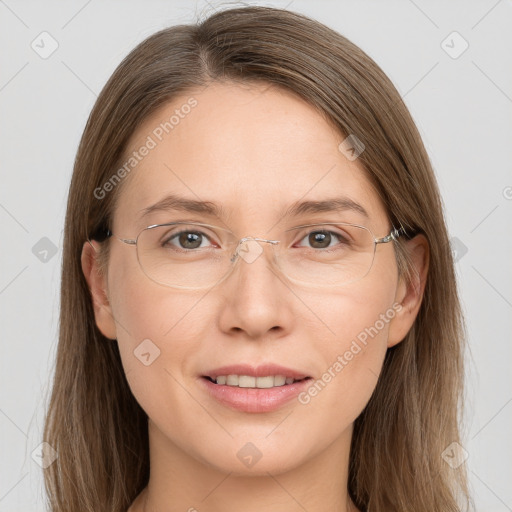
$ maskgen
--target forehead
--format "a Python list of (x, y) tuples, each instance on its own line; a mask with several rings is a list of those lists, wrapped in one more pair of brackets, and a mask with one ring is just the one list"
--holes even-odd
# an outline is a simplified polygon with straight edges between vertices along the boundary
[(265, 229), (274, 224), (293, 203), (341, 197), (363, 206), (374, 228), (386, 223), (384, 208), (359, 162), (348, 160), (338, 147), (345, 138), (312, 106), (286, 90), (265, 84), (213, 83), (203, 89), (192, 90), (175, 98), (146, 119), (132, 136), (125, 155), (126, 162), (131, 158), (136, 164), (124, 180), (114, 217), (114, 230), (133, 231), (133, 225), (141, 229), (150, 223), (140, 213), (169, 194), (199, 201), (211, 201), (220, 205), (226, 222), (256, 225)]

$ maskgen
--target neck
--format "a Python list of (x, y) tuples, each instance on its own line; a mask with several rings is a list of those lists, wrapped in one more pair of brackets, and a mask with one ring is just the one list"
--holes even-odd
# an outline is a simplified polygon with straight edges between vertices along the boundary
[(330, 510), (338, 512), (357, 512), (347, 493), (348, 470), (350, 443), (352, 432), (351, 428), (322, 452), (291, 469), (284, 471), (267, 471), (263, 474), (247, 475), (221, 471), (192, 457), (173, 443), (150, 421), (149, 430), (151, 473), (149, 483), (130, 508), (128, 512), (154, 512), (160, 510), (198, 512), (233, 512), (237, 511), (254, 512), (264, 509), (269, 512), (307, 511), (312, 512)]

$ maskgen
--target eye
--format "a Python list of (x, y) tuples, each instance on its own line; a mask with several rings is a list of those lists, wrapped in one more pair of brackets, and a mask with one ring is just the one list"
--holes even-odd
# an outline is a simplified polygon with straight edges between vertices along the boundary
[(184, 230), (179, 232), (165, 238), (162, 242), (162, 246), (165, 247), (171, 245), (180, 249), (191, 250), (206, 247), (208, 246), (202, 244), (209, 242), (209, 237), (205, 234), (200, 231)]
[[(301, 239), (301, 242), (305, 240), (309, 243), (311, 248), (316, 249), (325, 249), (337, 245), (337, 243), (343, 245), (349, 245), (349, 241), (348, 237), (344, 236), (343, 234), (332, 231), (320, 229), (319, 231), (318, 229), (308, 233), (308, 234)], [(298, 245), (303, 247), (303, 245)], [(335, 242), (332, 244), (330, 243)]]

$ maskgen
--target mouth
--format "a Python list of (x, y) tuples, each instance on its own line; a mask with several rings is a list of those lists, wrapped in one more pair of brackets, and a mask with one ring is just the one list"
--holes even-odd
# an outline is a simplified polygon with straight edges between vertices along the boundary
[(273, 411), (283, 406), (308, 387), (313, 378), (310, 376), (294, 370), (273, 364), (266, 364), (255, 368), (249, 365), (237, 365), (227, 366), (210, 371), (200, 376), (200, 380), (210, 397), (215, 399), (220, 404), (239, 411), (251, 413), (261, 413)]
[(282, 375), (272, 375), (256, 377), (248, 375), (227, 374), (229, 375), (220, 375), (214, 378), (207, 376), (203, 376), (203, 378), (217, 385), (243, 388), (268, 389), (285, 386), (311, 379), (311, 377), (295, 378)]

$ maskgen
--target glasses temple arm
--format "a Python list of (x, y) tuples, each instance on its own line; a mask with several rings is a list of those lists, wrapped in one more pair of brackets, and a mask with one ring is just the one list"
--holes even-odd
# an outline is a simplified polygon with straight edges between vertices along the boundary
[(387, 243), (393, 240), (397, 240), (402, 234), (405, 234), (405, 230), (401, 227), (399, 228), (393, 228), (391, 232), (386, 236), (379, 238), (375, 239), (375, 244), (382, 243)]

